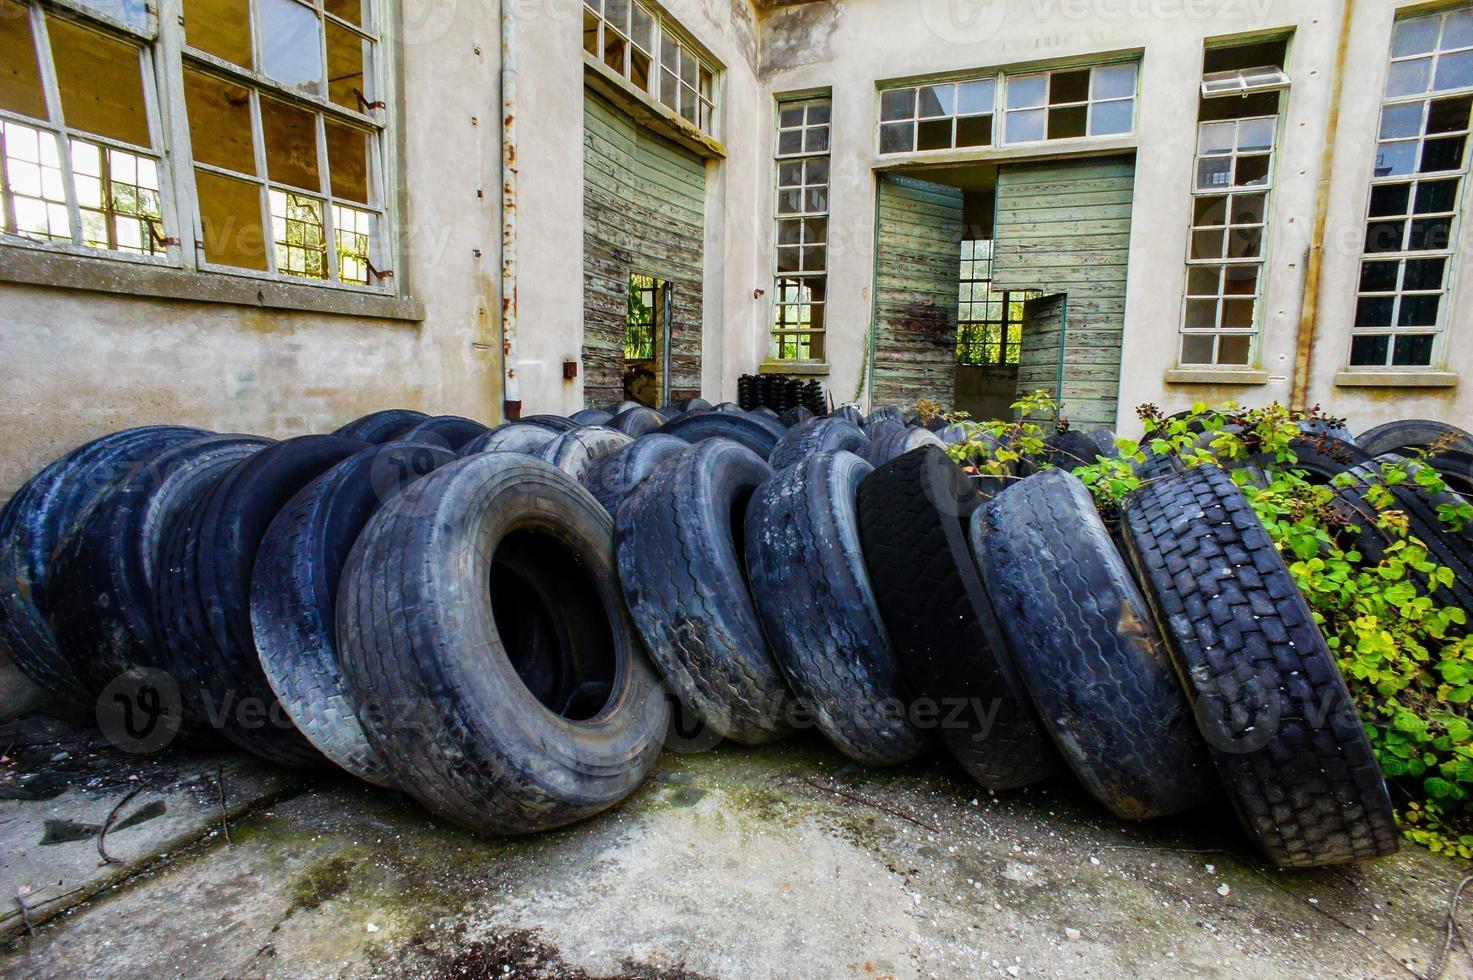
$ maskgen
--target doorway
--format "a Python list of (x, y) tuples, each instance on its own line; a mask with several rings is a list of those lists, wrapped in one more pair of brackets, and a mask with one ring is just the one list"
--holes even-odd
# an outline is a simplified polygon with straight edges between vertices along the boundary
[(669, 280), (636, 273), (629, 276), (628, 298), (624, 352), (623, 397), (651, 407), (660, 407), (670, 401), (669, 346), (673, 311), (671, 299), (672, 293)]

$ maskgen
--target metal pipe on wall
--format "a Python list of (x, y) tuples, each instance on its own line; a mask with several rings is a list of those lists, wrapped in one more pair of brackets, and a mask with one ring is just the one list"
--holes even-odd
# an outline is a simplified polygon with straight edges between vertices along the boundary
[(516, 18), (511, 0), (500, 0), (501, 61), (500, 74), (502, 159), (501, 164), (501, 292), (503, 367), (503, 413), (507, 420), (520, 418), (522, 406), (518, 370), (519, 340), (517, 242), (517, 150), (516, 127), (517, 105)]

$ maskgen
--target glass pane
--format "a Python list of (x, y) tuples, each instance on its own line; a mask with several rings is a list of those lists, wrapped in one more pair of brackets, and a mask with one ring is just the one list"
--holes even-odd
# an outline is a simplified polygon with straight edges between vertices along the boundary
[(1447, 260), (1442, 258), (1430, 259), (1407, 260), (1403, 288), (1407, 290), (1440, 290), (1442, 287)]
[(827, 102), (809, 104), (806, 108), (806, 122), (810, 125), (827, 125), (831, 119), (831, 105)]
[(1368, 226), (1365, 251), (1370, 253), (1403, 252), (1407, 222), (1403, 221), (1376, 222)]
[(1473, 108), (1473, 96), (1433, 100), (1429, 108), (1425, 132), (1429, 135), (1463, 132), (1469, 128), (1470, 108)]
[(1386, 89), (1386, 97), (1393, 98), (1423, 94), (1428, 90), (1431, 79), (1432, 60), (1428, 57), (1411, 61), (1393, 63), (1390, 67)]
[(599, 52), (599, 29), (601, 21), (596, 13), (585, 7), (583, 13), (583, 45), (584, 51), (591, 55), (597, 56)]
[(1443, 28), (1443, 36), (1440, 46), (1442, 50), (1473, 46), (1473, 11), (1465, 9), (1460, 9), (1448, 13)]
[(1409, 214), (1409, 205), (1411, 185), (1403, 183), (1390, 185), (1380, 185), (1372, 188), (1369, 216), (1374, 217), (1401, 216)]
[(356, 94), (362, 92), (366, 101), (374, 101), (366, 70), (371, 51), (371, 43), (347, 28), (328, 22), (326, 29), (328, 68), (328, 96), (331, 101), (354, 110), (366, 111)]
[(143, 146), (151, 146), (144, 100), (139, 48), (83, 28), (69, 21), (48, 16), (47, 25), (65, 120), (69, 127)]
[(1359, 290), (1364, 293), (1392, 292), (1397, 289), (1397, 280), (1400, 270), (1400, 262), (1369, 261), (1363, 264), (1361, 274)]
[[(778, 153), (784, 155), (802, 153), (802, 129), (780, 131), (778, 141)], [(662, 101), (673, 107), (674, 103), (674, 92), (678, 87), (678, 83), (672, 75), (662, 71)]]
[(317, 15), (313, 10), (293, 0), (257, 0), (262, 47), (261, 68), (263, 73), (282, 83), (320, 96), (324, 94), (320, 27)]
[(1399, 176), (1412, 173), (1416, 165), (1418, 146), (1418, 142), (1397, 142), (1379, 144), (1375, 168), (1375, 177)]
[(1434, 91), (1446, 91), (1473, 86), (1473, 51), (1465, 51), (1449, 54), (1445, 54), (1439, 57), (1433, 84)]
[(1256, 265), (1226, 266), (1224, 280), (1224, 294), (1230, 296), (1257, 295), (1260, 267)]
[(809, 160), (803, 164), (804, 172), (804, 183), (809, 185), (828, 184), (830, 174), (830, 163), (828, 158)]
[(780, 187), (800, 186), (803, 182), (803, 164), (799, 162), (788, 162), (778, 164), (778, 183)]
[(1201, 260), (1219, 259), (1225, 257), (1225, 231), (1206, 231), (1204, 232), (1194, 232), (1192, 236), (1192, 249), (1191, 258)]
[(1236, 146), (1237, 130), (1236, 123), (1230, 122), (1205, 123), (1199, 129), (1198, 155), (1205, 157), (1232, 153)]
[(1394, 297), (1362, 297), (1358, 300), (1355, 324), (1357, 328), (1389, 327), (1392, 320), (1395, 302)]
[(631, 5), (630, 0), (606, 0), (604, 8), (604, 16), (607, 21), (622, 34), (627, 36), (630, 30), (630, 21)]
[(1188, 294), (1192, 296), (1199, 296), (1216, 297), (1219, 291), (1221, 274), (1219, 266), (1194, 266), (1188, 268)]
[(266, 238), (262, 215), (259, 185), (196, 169), (196, 180), (206, 262), (265, 271), (268, 267), (265, 248)]
[(1236, 259), (1258, 258), (1262, 256), (1263, 228), (1234, 228), (1228, 232), (1228, 257)]
[(1009, 111), (1006, 116), (1006, 138), (1009, 143), (1020, 143), (1044, 140), (1047, 120), (1047, 110), (1038, 109), (1023, 111)]
[(81, 5), (96, 11), (117, 21), (141, 31), (148, 30), (148, 15), (147, 8), (143, 0), (77, 0)]
[(1136, 90), (1137, 68), (1135, 64), (1096, 67), (1093, 71), (1092, 98), (1097, 101), (1135, 96)]
[(1411, 103), (1386, 106), (1382, 111), (1379, 137), (1382, 139), (1416, 137), (1422, 134), (1424, 102)]
[(1217, 363), (1221, 365), (1244, 366), (1249, 365), (1252, 340), (1252, 336), (1222, 336), (1219, 341), (1219, 345)]
[(880, 97), (881, 107), (881, 118), (884, 122), (911, 118), (914, 114), (916, 95), (916, 89), (901, 89), (882, 92)]
[(325, 239), (321, 201), (289, 192), (271, 191), (270, 195), (272, 222), (278, 272), (310, 278), (327, 278), (327, 269)]
[(1254, 316), (1256, 301), (1252, 299), (1230, 299), (1223, 302), (1223, 317), (1222, 328), (1227, 329), (1251, 329), (1254, 324)]
[(823, 272), (826, 267), (826, 247), (821, 245), (814, 247), (804, 247), (803, 252), (803, 270), (809, 272)]
[(1380, 336), (1362, 336), (1353, 338), (1350, 360), (1351, 366), (1384, 366), (1388, 359), (1390, 348), (1390, 337), (1382, 335)]
[(1232, 172), (1232, 157), (1212, 157), (1198, 161), (1197, 189), (1202, 190), (1224, 189), (1231, 186), (1233, 181)]
[(826, 242), (827, 218), (811, 218), (803, 221), (803, 242), (810, 244)]
[(316, 115), (280, 101), (263, 97), (260, 102), (267, 161), (267, 174), (271, 180), (313, 190), (320, 189), (317, 158)]
[(1397, 322), (1398, 327), (1436, 327), (1441, 300), (1441, 294), (1419, 295), (1414, 294), (1402, 296)]
[(1457, 170), (1461, 168), (1467, 136), (1459, 136), (1447, 138), (1426, 140), (1423, 145), (1423, 156), (1418, 170), (1422, 173), (1437, 173)]
[(825, 126), (809, 127), (804, 133), (804, 153), (816, 153), (827, 152), (829, 148), (829, 128)]
[(949, 117), (941, 119), (922, 120), (917, 126), (917, 150), (930, 150), (951, 148), (952, 144), (952, 121)]
[(253, 68), (249, 14), (249, 0), (183, 0), (186, 35), (186, 43), (236, 65)]
[(1228, 222), (1228, 206), (1229, 198), (1226, 196), (1198, 197), (1194, 203), (1193, 226), (1199, 228), (1218, 226), (1225, 226)]
[(1267, 194), (1235, 194), (1232, 200), (1232, 223), (1237, 225), (1260, 224), (1264, 223), (1266, 218)]
[(1044, 106), (1047, 102), (1048, 88), (1048, 75), (1033, 75), (1029, 76), (1008, 77), (1006, 86), (1007, 96), (1007, 108), (1012, 109), (1024, 109)]
[(944, 85), (925, 86), (918, 89), (918, 115), (923, 118), (932, 118), (952, 115), (955, 110), (955, 86), (951, 84)]
[(778, 221), (777, 241), (778, 245), (796, 245), (802, 242), (802, 221), (793, 219)]
[(1399, 58), (1432, 52), (1436, 46), (1440, 27), (1440, 15), (1402, 20), (1396, 25), (1392, 45), (1392, 57)]
[(698, 85), (699, 63), (689, 50), (682, 48), (681, 56), (680, 77), (683, 83), (695, 89)]
[(914, 122), (882, 124), (880, 128), (880, 153), (908, 152), (914, 149), (915, 139)]
[(1091, 110), (1090, 127), (1090, 135), (1097, 136), (1124, 134), (1132, 131), (1134, 124), (1134, 101), (1118, 101), (1095, 104)]
[(1457, 193), (1461, 182), (1458, 178), (1450, 180), (1424, 181), (1418, 185), (1414, 214), (1433, 214), (1453, 212), (1457, 205)]
[(1189, 329), (1215, 329), (1217, 325), (1218, 301), (1214, 298), (1204, 300), (1190, 299), (1187, 304), (1184, 325)]
[(621, 75), (625, 74), (628, 43), (625, 37), (613, 30), (606, 27), (604, 34), (604, 44), (602, 58), (605, 64), (615, 72)]
[(993, 137), (992, 130), (993, 116), (989, 115), (962, 117), (957, 120), (956, 131), (956, 146), (961, 147), (987, 146), (992, 144)]
[(0, 4), (0, 81), (0, 107), (24, 115), (40, 119), (48, 118), (28, 13), (29, 8), (4, 0)]
[(364, 131), (328, 120), (325, 124), (331, 189), (332, 196), (369, 204), (368, 187), (369, 134)]
[(1062, 71), (1053, 73), (1049, 82), (1049, 104), (1054, 106), (1085, 102), (1089, 100), (1090, 70), (1079, 71)]
[(247, 89), (191, 69), (184, 69), (184, 83), (187, 113), (189, 119), (193, 156), (196, 161), (252, 175), (256, 173), (250, 106), (250, 94)]
[(1211, 364), (1214, 360), (1214, 335), (1183, 335), (1183, 340), (1181, 362), (1188, 365), (1195, 364)]
[(631, 38), (634, 43), (647, 51), (653, 51), (654, 25), (654, 17), (640, 5), (636, 4), (632, 8)]
[[(779, 122), (780, 128), (787, 129), (802, 127), (804, 120), (804, 110), (801, 106), (782, 108), (780, 113)], [(662, 51), (662, 64), (666, 60)]]
[(1415, 367), (1430, 366), (1432, 358), (1434, 335), (1403, 335), (1395, 338), (1392, 364), (1399, 367), (1406, 366)]
[(643, 91), (648, 91), (653, 67), (651, 57), (645, 52), (635, 48), (630, 51), (630, 69), (629, 78), (636, 87)]
[(958, 87), (956, 112), (965, 115), (984, 113), (991, 114), (996, 110), (996, 79), (990, 79), (962, 82)]
[(1239, 126), (1238, 139), (1238, 148), (1240, 152), (1257, 152), (1271, 150), (1273, 146), (1277, 119), (1252, 119), (1242, 121)]
[(1407, 250), (1412, 251), (1440, 251), (1448, 249), (1451, 243), (1451, 228), (1452, 220), (1449, 216), (1435, 218), (1414, 220), (1411, 225)]
[[(666, 106), (674, 110), (678, 103), (679, 83), (677, 77), (669, 71), (662, 69), (661, 74), (660, 100)], [(801, 149), (801, 131), (789, 131), (781, 133), (779, 143), (779, 151), (783, 153), (796, 152)]]
[(777, 273), (791, 273), (799, 270), (800, 260), (800, 247), (778, 247), (777, 252)]

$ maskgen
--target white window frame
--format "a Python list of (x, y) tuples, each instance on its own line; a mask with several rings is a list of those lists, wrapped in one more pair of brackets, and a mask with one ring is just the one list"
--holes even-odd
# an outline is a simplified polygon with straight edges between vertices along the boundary
[[(616, 74), (633, 89), (653, 102), (668, 109), (686, 123), (709, 136), (716, 137), (722, 69), (699, 50), (681, 26), (660, 8), (634, 0), (583, 0), (585, 39), (588, 33), (590, 18), (596, 21), (595, 51), (590, 51), (585, 40), (583, 51), (585, 55)], [(650, 48), (639, 47), (639, 51), (651, 59), (647, 84), (641, 85), (633, 78), (634, 44), (632, 30), (636, 9), (652, 20)], [(605, 58), (606, 36), (610, 31), (625, 43), (622, 64), (617, 67), (609, 64)], [(626, 3), (628, 12), (624, 25), (614, 24), (607, 16), (610, 3)], [(674, 99), (670, 102), (665, 99), (664, 81), (667, 74), (674, 80)], [(684, 79), (687, 62), (694, 68), (694, 82)], [(686, 114), (687, 105), (693, 106), (693, 116)]]
[[(769, 358), (775, 362), (796, 364), (821, 360), (811, 356), (814, 337), (823, 344), (823, 356), (827, 359), (827, 295), (829, 228), (832, 204), (832, 97), (826, 95), (797, 98), (778, 98), (774, 110), (773, 139), (773, 241), (771, 270), (773, 287), (769, 313)], [(800, 230), (799, 269), (781, 272), (779, 260), (783, 222), (798, 221)], [(808, 337), (809, 357), (783, 357), (784, 339)], [(780, 199), (785, 186), (798, 188), (800, 207), (799, 211), (783, 212)], [(830, 168), (827, 179), (821, 184), (808, 182), (808, 166), (815, 161), (824, 161)], [(778, 321), (783, 308), (797, 306), (808, 325), (794, 327)], [(803, 269), (808, 247), (821, 247), (824, 251), (823, 268), (816, 270)], [(795, 185), (782, 185), (780, 176), (784, 166), (803, 167), (802, 183)], [(823, 187), (825, 208), (811, 211), (806, 205), (809, 187)], [(822, 242), (807, 242), (807, 223), (814, 220), (823, 220), (825, 230)], [(784, 153), (781, 148), (783, 132), (800, 132), (800, 150)], [(798, 126), (783, 126), (783, 114), (797, 109), (803, 110), (803, 120)], [(823, 147), (808, 148), (809, 133), (824, 131)], [(823, 285), (823, 300), (811, 300), (813, 282)], [(822, 121), (810, 121), (809, 114), (815, 107), (827, 111)], [(812, 326), (814, 311), (819, 313), (820, 326)], [(792, 299), (786, 294), (793, 288), (800, 292)], [(805, 289), (810, 299), (802, 299)]]

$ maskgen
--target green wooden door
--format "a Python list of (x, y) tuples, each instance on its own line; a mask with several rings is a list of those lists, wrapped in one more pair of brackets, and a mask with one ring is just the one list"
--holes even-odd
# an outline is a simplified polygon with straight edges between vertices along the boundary
[(882, 173), (878, 189), (875, 271), (875, 315), (871, 392), (873, 405), (913, 406), (922, 397), (949, 407), (953, 404), (956, 379), (956, 342), (960, 249), (963, 226), (963, 194), (958, 188)]
[(705, 163), (645, 129), (601, 97), (585, 89), (584, 178), (584, 404), (595, 405), (623, 400), (626, 375), (625, 342), (630, 313), (630, 276), (647, 276), (668, 283), (660, 333), (662, 346), (668, 323), (668, 348), (657, 350), (651, 361), (662, 374), (667, 368), (671, 398), (688, 398), (700, 394), (704, 237)]
[[(997, 288), (1034, 289), (1066, 295), (1067, 322), (1062, 323), (1062, 347), (1056, 330), (1051, 338), (1028, 338), (1029, 328), (1025, 326), (1023, 360), (1019, 374), (1019, 393), (1030, 393), (1042, 378), (1055, 378), (1042, 389), (1062, 388), (1057, 396), (1065, 405), (1064, 411), (1075, 428), (1114, 427), (1117, 419), (1135, 173), (1133, 156), (1007, 165), (1000, 168), (998, 180), (994, 280)], [(1042, 326), (1062, 310), (1037, 309)]]

